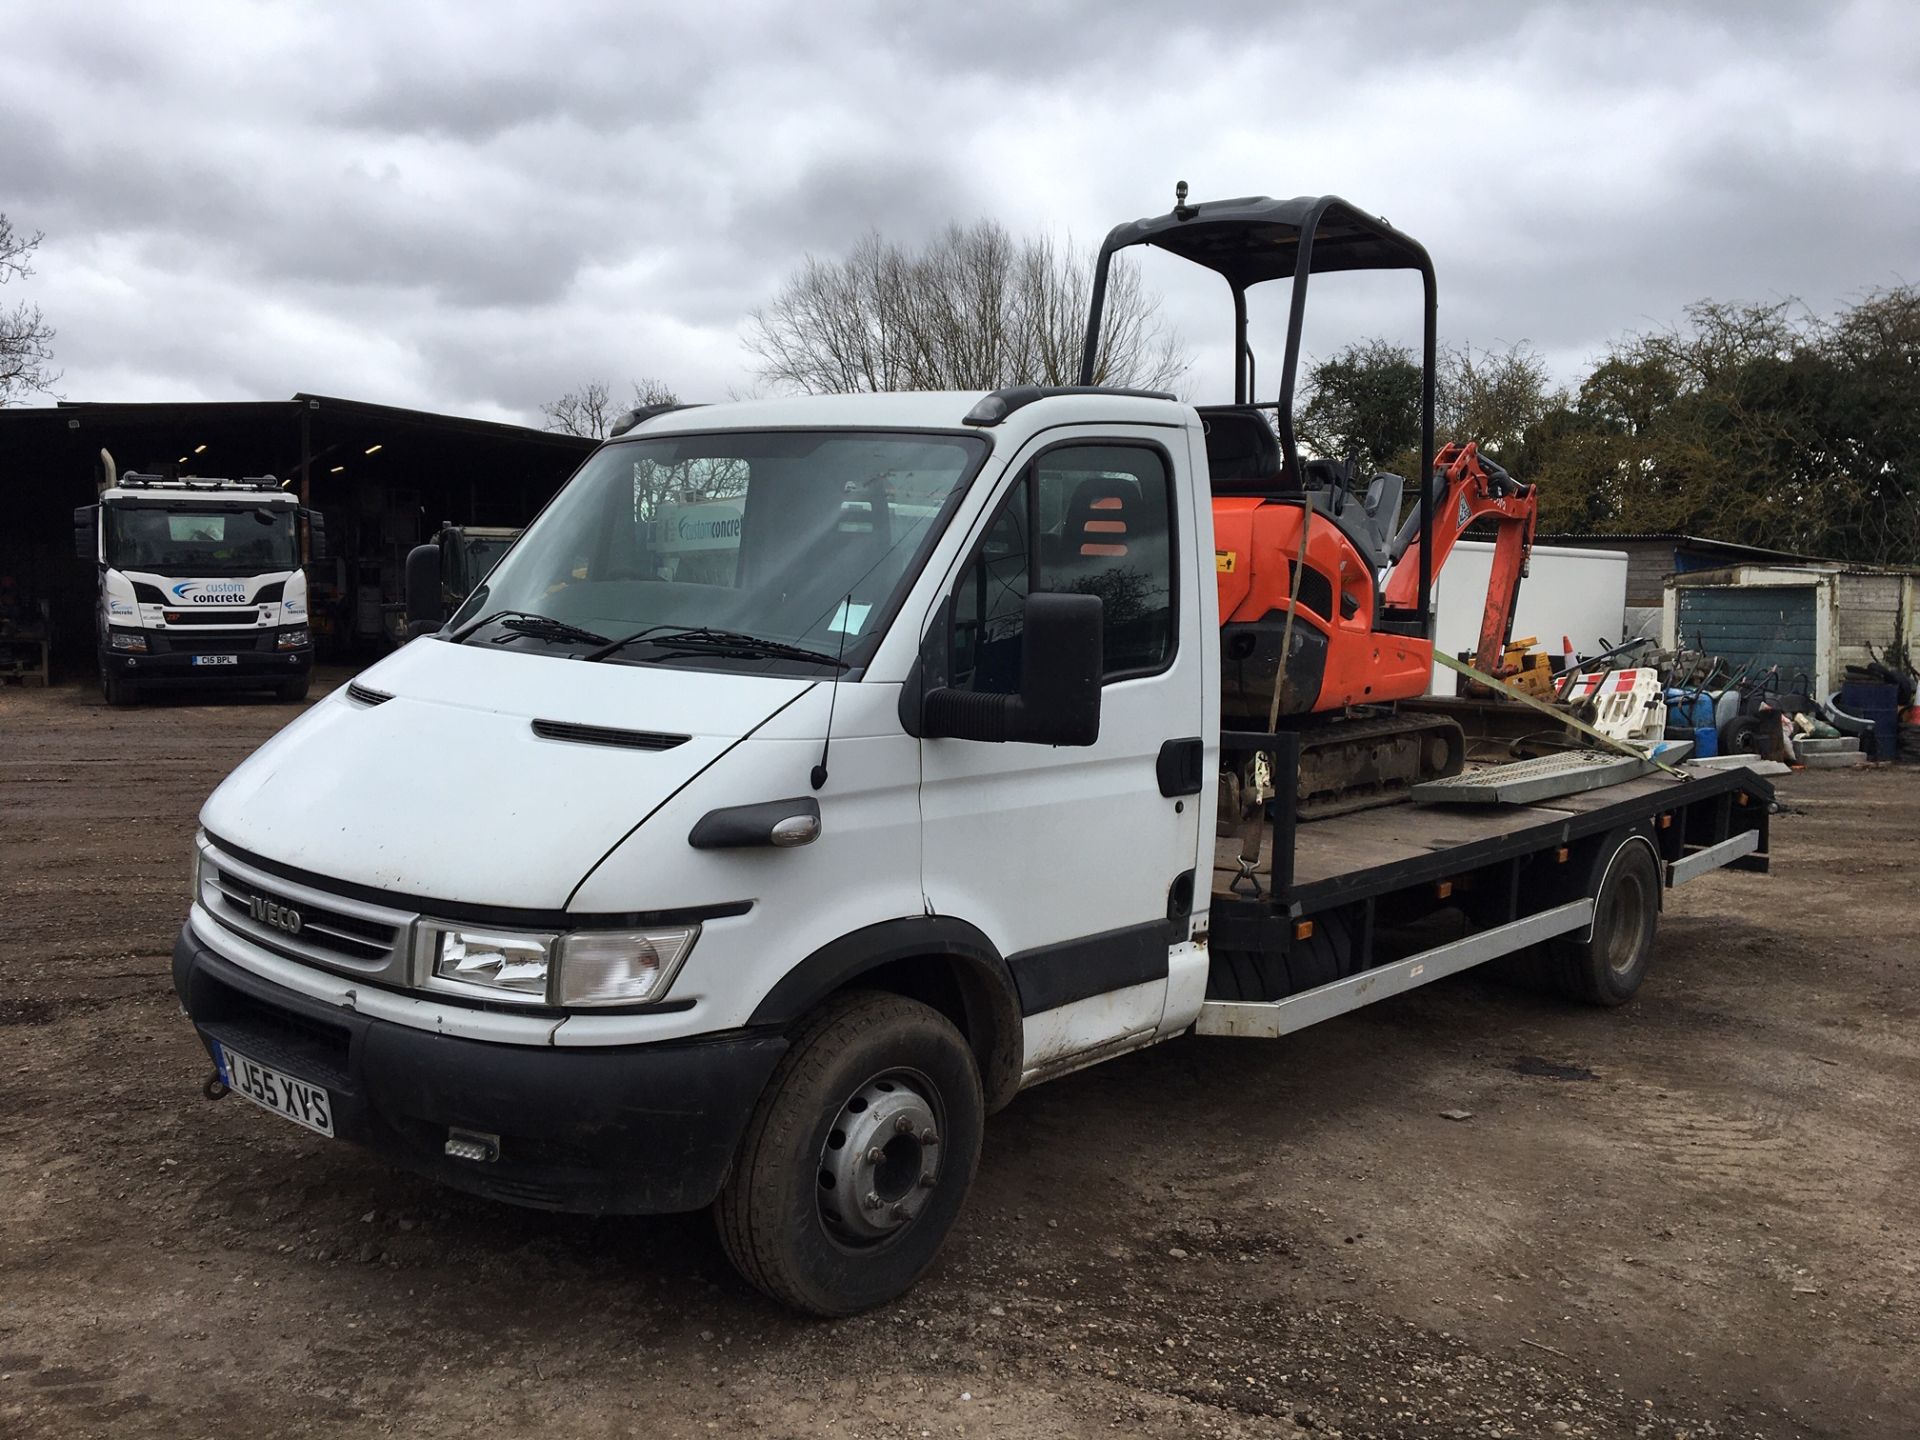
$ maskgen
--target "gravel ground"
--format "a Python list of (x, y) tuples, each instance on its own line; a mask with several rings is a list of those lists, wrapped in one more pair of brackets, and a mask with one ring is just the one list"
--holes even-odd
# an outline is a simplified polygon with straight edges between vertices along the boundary
[(248, 699), (111, 711), (86, 689), (0, 690), (0, 934), (9, 982), (0, 996), (0, 1435), (36, 1435), (991, 1436), (1915, 1436), (1920, 1426), (1920, 1006), (1915, 1003), (1920, 773), (1884, 769), (1785, 778), (1773, 876), (1716, 875), (1672, 896), (1655, 973), (1635, 1005), (1602, 1014), (1464, 976), (1277, 1043), (1186, 1038), (1040, 1087), (990, 1123), (977, 1190), (941, 1265), (914, 1293), (885, 1311), (835, 1324), (794, 1320), (731, 1277), (704, 1216), (608, 1221), (523, 1212), (445, 1192), (246, 1106), (199, 1097), (208, 1064), (169, 992), (166, 955), (185, 908), (185, 859), (198, 803), (229, 768), (289, 717), (288, 707)]

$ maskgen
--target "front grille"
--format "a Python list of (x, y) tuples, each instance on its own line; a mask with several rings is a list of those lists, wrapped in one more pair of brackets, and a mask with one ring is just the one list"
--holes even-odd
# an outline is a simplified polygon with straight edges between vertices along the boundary
[(202, 869), (201, 903), (223, 927), (276, 954), (337, 972), (376, 979), (398, 986), (409, 985), (415, 915), (327, 893), (276, 877), (208, 849)]
[(167, 654), (252, 653), (271, 649), (274, 637), (271, 630), (257, 632), (216, 634), (187, 634), (152, 631), (146, 632), (152, 653)]
[(258, 620), (258, 611), (248, 608), (206, 608), (186, 610), (164, 610), (164, 619), (169, 626), (188, 625), (254, 625)]

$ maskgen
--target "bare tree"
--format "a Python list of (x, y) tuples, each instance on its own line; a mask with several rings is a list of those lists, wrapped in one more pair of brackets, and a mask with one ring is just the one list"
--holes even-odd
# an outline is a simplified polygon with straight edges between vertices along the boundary
[[(22, 301), (10, 309), (0, 309), (0, 406), (30, 392), (48, 392), (60, 376), (49, 368), (55, 331), (46, 323), (39, 306)], [(23, 279), (33, 273), (30, 261), (42, 238), (38, 231), (30, 236), (16, 231), (7, 216), (0, 212), (0, 285)]]
[(1529, 434), (1549, 413), (1570, 403), (1568, 395), (1554, 387), (1546, 361), (1523, 340), (1500, 350), (1474, 348), (1470, 343), (1442, 349), (1438, 356), (1436, 432), (1440, 440), (1475, 440), (1483, 451), (1506, 464), (1515, 463)]
[(679, 403), (678, 396), (663, 382), (650, 376), (630, 381), (631, 400), (623, 404), (613, 393), (611, 385), (606, 380), (590, 379), (574, 391), (569, 391), (559, 399), (541, 404), (546, 429), (589, 438), (604, 438), (615, 421), (629, 410), (648, 406)]
[[(760, 379), (772, 388), (810, 393), (995, 388), (1019, 383), (1068, 384), (1078, 381), (1091, 280), (1091, 260), (1047, 236), (1016, 241), (998, 222), (983, 220), (969, 227), (951, 225), (916, 253), (871, 232), (840, 260), (807, 257), (771, 303), (753, 314), (746, 346), (758, 358)], [(1110, 275), (1095, 382), (1166, 389), (1189, 368), (1188, 353), (1133, 267), (1117, 260)]]

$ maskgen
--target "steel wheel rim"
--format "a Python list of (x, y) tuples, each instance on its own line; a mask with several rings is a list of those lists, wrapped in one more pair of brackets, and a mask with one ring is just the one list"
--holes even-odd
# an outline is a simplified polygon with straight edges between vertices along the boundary
[(939, 1181), (944, 1124), (933, 1084), (918, 1071), (895, 1069), (877, 1074), (856, 1088), (841, 1107), (822, 1141), (816, 1185), (819, 1217), (829, 1234), (851, 1246), (881, 1244), (909, 1228), (924, 1210)]
[(1646, 893), (1643, 876), (1626, 869), (1617, 876), (1607, 898), (1606, 929), (1606, 961), (1614, 975), (1626, 976), (1636, 967), (1643, 947), (1647, 921)]

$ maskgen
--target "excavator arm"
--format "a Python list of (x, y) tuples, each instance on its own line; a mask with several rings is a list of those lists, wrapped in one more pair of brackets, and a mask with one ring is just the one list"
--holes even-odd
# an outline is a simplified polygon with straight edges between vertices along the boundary
[[(1511, 631), (1520, 583), (1527, 571), (1537, 520), (1536, 488), (1513, 480), (1503, 468), (1481, 456), (1474, 442), (1448, 444), (1436, 457), (1430, 483), (1437, 491), (1433, 503), (1433, 547), (1430, 574), (1438, 578), (1459, 538), (1477, 521), (1491, 517), (1496, 521), (1496, 540), (1486, 602), (1474, 664), (1489, 673), (1498, 672)], [(1412, 608), (1418, 596), (1421, 544), (1415, 514), (1410, 520), (1414, 535), (1399, 553), (1383, 587), (1383, 600), (1389, 607)]]

